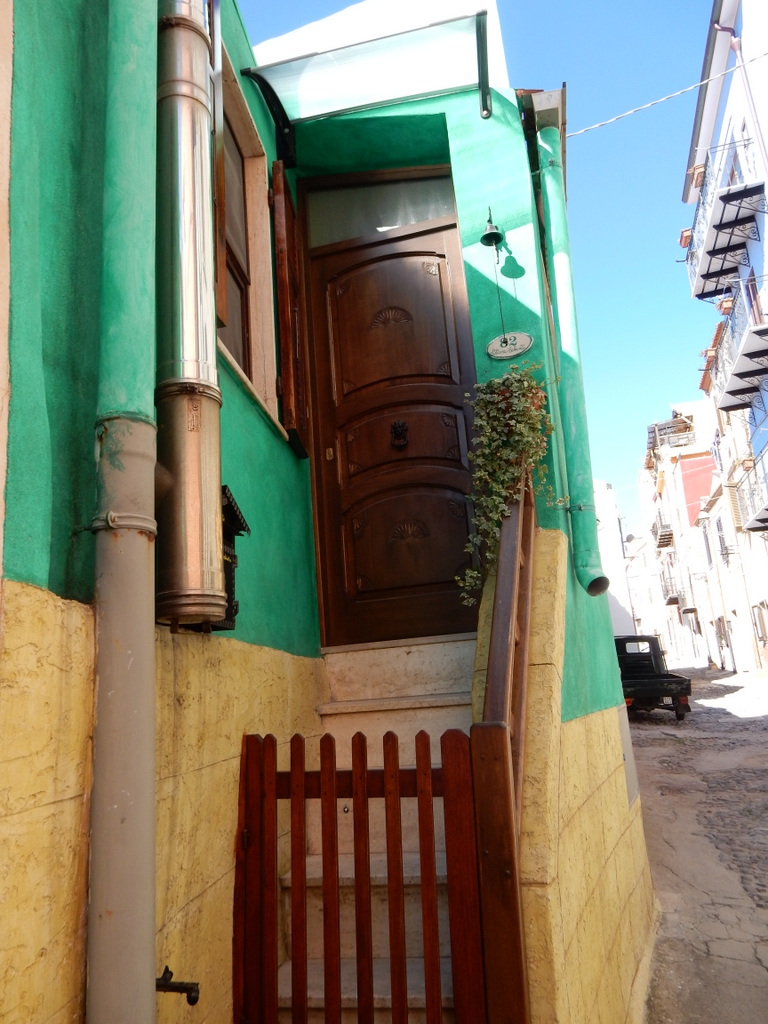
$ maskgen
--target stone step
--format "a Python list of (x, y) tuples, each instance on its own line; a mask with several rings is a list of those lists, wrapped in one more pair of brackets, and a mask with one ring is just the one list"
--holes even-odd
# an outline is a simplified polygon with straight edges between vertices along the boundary
[[(403, 855), (405, 927), (406, 931), (406, 952), (409, 957), (423, 956), (423, 939), (419, 856), (413, 852)], [(371, 904), (373, 951), (375, 957), (386, 957), (389, 953), (389, 930), (386, 856), (374, 853), (371, 857)], [(307, 859), (307, 932), (308, 956), (312, 959), (322, 959), (323, 950), (322, 858), (310, 855)], [(354, 868), (352, 855), (339, 857), (340, 918), (341, 956), (351, 958), (355, 957), (356, 947)], [(438, 921), (441, 956), (449, 957), (450, 951), (445, 855), (439, 852), (436, 856), (436, 871), (438, 887)], [(289, 872), (281, 878), (285, 916), (285, 921), (290, 922), (291, 877)]]
[[(406, 963), (409, 1015), (409, 1024), (426, 1024), (425, 1006), (423, 961), (416, 958), (407, 958)], [(375, 1020), (378, 1024), (385, 1024), (390, 1020), (391, 1008), (390, 961), (384, 958), (376, 958), (373, 962), (373, 977)], [(342, 1024), (357, 1024), (357, 986), (355, 961), (349, 958), (342, 958), (341, 965)], [(324, 1020), (324, 990), (323, 961), (311, 959), (308, 963), (308, 999), (310, 1024), (321, 1024)], [(278, 974), (278, 997), (280, 1010), (279, 1017), (280, 1024), (290, 1024), (291, 988), (291, 962), (287, 961), (280, 968)], [(449, 958), (441, 958), (441, 979), (443, 1014), (443, 1024), (452, 1024), (454, 1017), (452, 1007), (452, 981)]]
[[(400, 804), (403, 853), (417, 853), (419, 848), (418, 831), (418, 811), (416, 798), (402, 798)], [(380, 853), (386, 850), (386, 820), (383, 798), (372, 798), (368, 800), (369, 822), (369, 840), (372, 853)], [(337, 825), (339, 854), (351, 854), (354, 850), (354, 838), (352, 800), (340, 800), (338, 802)], [(321, 854), (322, 848), (321, 811), (319, 800), (309, 800), (306, 809), (307, 835), (307, 852), (311, 855)], [(445, 849), (444, 819), (441, 798), (434, 798), (433, 803), (434, 811), (435, 849), (441, 852)]]
[(351, 741), (358, 731), (367, 737), (368, 764), (371, 769), (383, 767), (383, 736), (390, 730), (398, 736), (400, 765), (404, 767), (415, 765), (415, 734), (424, 729), (431, 737), (433, 763), (441, 763), (439, 744), (441, 735), (451, 729), (469, 730), (472, 723), (471, 690), (466, 683), (466, 688), (460, 691), (408, 697), (379, 697), (344, 701), (336, 700), (319, 705), (317, 709), (322, 721), (324, 733), (333, 735), (336, 740), (336, 758), (339, 769), (351, 767)]
[(474, 633), (448, 636), (412, 639), (328, 649), (324, 649), (323, 656), (332, 701), (344, 701), (398, 698), (465, 691), (470, 688), (474, 664), (476, 641)]

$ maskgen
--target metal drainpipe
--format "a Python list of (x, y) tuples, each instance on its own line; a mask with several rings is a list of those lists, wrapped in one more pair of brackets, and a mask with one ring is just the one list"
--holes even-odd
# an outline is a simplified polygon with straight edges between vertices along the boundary
[(226, 613), (221, 515), (220, 421), (221, 394), (217, 378), (212, 199), (212, 41), (205, 0), (160, 0), (158, 71), (157, 258), (157, 377), (158, 459), (164, 479), (157, 496), (158, 537), (156, 614), (158, 621), (174, 624), (217, 621)]
[(560, 132), (555, 127), (540, 129), (538, 136), (540, 179), (546, 229), (546, 243), (560, 357), (560, 377), (558, 393), (563, 431), (571, 529), (573, 566), (579, 583), (593, 597), (608, 590), (609, 582), (602, 569), (597, 538), (597, 526), (584, 394), (571, 268)]
[(156, 142), (156, 0), (133, 0), (109, 5), (106, 94), (99, 373), (97, 404), (97, 507), (93, 527), (95, 534), (96, 703), (94, 733), (86, 1014), (89, 1024), (152, 1024), (155, 1020), (155, 770), (154, 503), (155, 439), (153, 396), (155, 353), (154, 251), (154, 209), (147, 199), (153, 195)]

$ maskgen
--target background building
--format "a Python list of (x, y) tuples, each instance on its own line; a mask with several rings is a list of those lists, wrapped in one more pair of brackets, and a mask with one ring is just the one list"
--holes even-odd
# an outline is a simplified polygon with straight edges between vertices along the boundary
[(650, 535), (630, 545), (632, 600), (643, 630), (659, 632), (674, 666), (709, 665), (733, 671), (755, 671), (765, 667), (767, 549), (765, 512), (768, 502), (763, 463), (766, 437), (763, 427), (768, 368), (765, 280), (766, 143), (768, 63), (761, 59), (768, 45), (768, 18), (762, 3), (715, 0), (711, 13), (694, 124), (683, 199), (696, 204), (691, 227), (681, 233), (693, 297), (711, 303), (721, 318), (705, 351), (700, 386), (708, 399), (676, 407), (671, 419), (650, 425), (642, 491)]
[(741, 410), (747, 413), (753, 464), (741, 464), (732, 479), (723, 482), (735, 484), (744, 529), (764, 530), (768, 495), (763, 457), (768, 436), (764, 426), (768, 335), (765, 250), (766, 174), (768, 159), (766, 141), (768, 66), (762, 59), (768, 34), (768, 12), (757, 0), (716, 0), (713, 6), (701, 79), (714, 79), (701, 87), (696, 111), (683, 199), (696, 205), (691, 229), (683, 235), (693, 296), (713, 303), (724, 318), (707, 353), (707, 391), (721, 414)]
[(613, 632), (616, 636), (638, 632), (635, 628), (632, 600), (626, 568), (626, 550), (620, 517), (613, 490), (610, 484), (602, 481), (594, 480), (596, 514), (598, 522), (598, 536), (602, 563), (611, 582), (607, 593)]

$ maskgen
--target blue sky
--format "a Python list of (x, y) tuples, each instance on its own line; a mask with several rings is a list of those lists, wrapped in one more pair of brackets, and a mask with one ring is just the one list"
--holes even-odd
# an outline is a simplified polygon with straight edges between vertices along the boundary
[[(568, 140), (567, 161), (570, 233), (594, 475), (613, 484), (626, 532), (640, 528), (636, 518), (636, 480), (644, 457), (647, 424), (668, 418), (672, 404), (704, 397), (698, 390), (700, 352), (708, 346), (718, 317), (710, 304), (691, 300), (683, 251), (676, 242), (682, 228), (691, 225), (694, 209), (681, 201), (697, 93), (693, 91), (613, 124)], [(642, 5), (605, 0), (582, 6), (570, 0), (541, 0), (526, 3), (498, 0), (511, 87), (555, 89), (566, 83), (568, 131), (576, 131), (698, 82), (711, 8), (710, 0), (650, 0)], [(239, 0), (252, 43), (276, 36), (349, 6), (337, 0), (301, 0), (268, 4), (260, 0)], [(438, 21), (440, 4), (429, 6)]]

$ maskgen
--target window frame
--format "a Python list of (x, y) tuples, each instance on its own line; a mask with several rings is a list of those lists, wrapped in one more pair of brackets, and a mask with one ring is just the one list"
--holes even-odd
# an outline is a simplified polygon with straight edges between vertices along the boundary
[[(215, 183), (216, 291), (217, 326), (225, 326), (227, 321), (227, 266), (244, 291), (245, 318), (243, 336), (244, 352), (242, 361), (238, 359), (219, 337), (220, 350), (251, 386), (257, 398), (275, 420), (278, 415), (276, 332), (274, 318), (274, 286), (271, 260), (264, 255), (273, 251), (269, 199), (268, 161), (255, 123), (243, 94), (238, 75), (222, 43), (222, 82), (223, 110), (218, 113), (214, 160), (216, 171)], [(243, 161), (244, 195), (248, 267), (242, 269), (240, 262), (226, 242), (226, 225), (227, 207), (224, 183), (224, 133), (217, 128), (224, 116)]]
[(751, 605), (751, 609), (754, 631), (758, 642), (765, 644), (768, 640), (768, 605), (764, 600), (755, 605)]
[(709, 525), (707, 521), (703, 521), (701, 524), (701, 534), (703, 542), (705, 555), (708, 567), (712, 568), (714, 563), (712, 555), (709, 530)]

